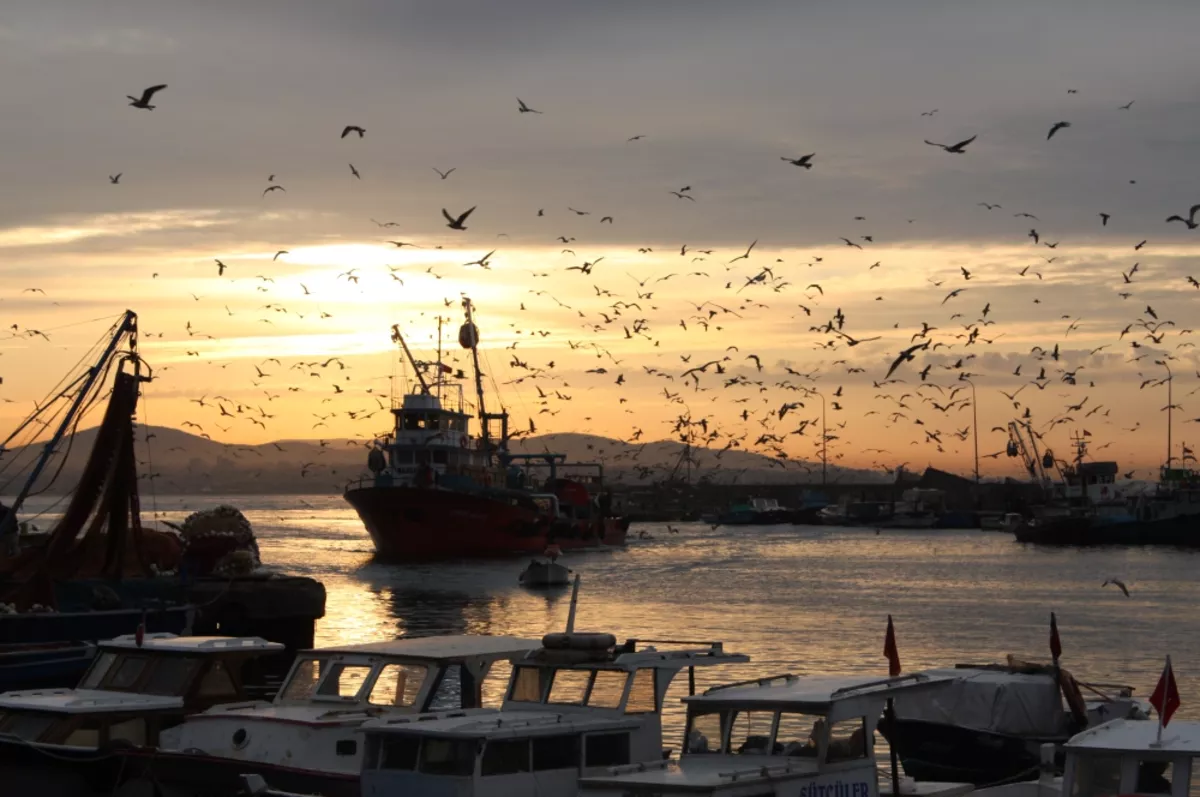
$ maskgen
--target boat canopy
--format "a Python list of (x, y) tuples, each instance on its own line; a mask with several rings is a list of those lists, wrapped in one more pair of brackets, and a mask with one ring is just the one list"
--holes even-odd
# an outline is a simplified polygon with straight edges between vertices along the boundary
[(896, 718), (959, 726), (975, 730), (1025, 736), (1051, 736), (1063, 734), (1068, 723), (1059, 688), (1051, 671), (1039, 672), (1014, 672), (1005, 668), (959, 668), (925, 670), (928, 675), (956, 678), (954, 682), (933, 693), (916, 696), (898, 696), (895, 701)]

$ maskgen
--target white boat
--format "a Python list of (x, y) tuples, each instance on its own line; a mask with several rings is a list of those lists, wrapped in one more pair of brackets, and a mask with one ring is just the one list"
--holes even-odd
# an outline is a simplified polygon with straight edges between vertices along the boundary
[(528, 588), (541, 588), (567, 586), (570, 582), (571, 569), (551, 559), (542, 560), (534, 559), (519, 576), (519, 583)]
[(1038, 780), (980, 789), (972, 793), (971, 797), (1105, 797), (1109, 795), (1168, 795), (1172, 797), (1190, 797), (1194, 762), (1200, 755), (1200, 722), (1176, 720), (1163, 729), (1160, 742), (1157, 721), (1117, 719), (1078, 734), (1064, 746), (1065, 767), (1062, 775), (1055, 775), (1054, 766), (1055, 748), (1048, 744), (1043, 749), (1043, 772)]
[(98, 653), (76, 689), (21, 690), (0, 695), (0, 794), (34, 794), (43, 797), (109, 794), (125, 775), (128, 756), (152, 755), (166, 729), (183, 721), (186, 712), (202, 710), (222, 701), (235, 701), (245, 697), (240, 669), (247, 660), (281, 651), (285, 646), (255, 637), (180, 637), (165, 633), (123, 636), (99, 643)]
[(188, 717), (184, 723), (162, 734), (160, 749), (129, 764), (136, 781), (153, 784), (162, 797), (226, 796), (237, 793), (242, 774), (261, 774), (273, 788), (320, 794), (324, 797), (358, 796), (362, 754), (357, 728), (370, 719), (415, 714), (450, 708), (469, 709), (481, 705), (485, 679), (496, 661), (519, 659), (539, 645), (534, 641), (504, 636), (463, 635), (400, 639), (385, 642), (318, 649), (299, 653), (274, 702), (254, 701), (221, 705)]
[(413, 795), (455, 795), (459, 797), (508, 797), (513, 794), (546, 797), (575, 797), (580, 778), (623, 766), (654, 766), (664, 758), (661, 726), (663, 703), (668, 688), (679, 670), (749, 661), (747, 656), (726, 652), (719, 642), (708, 643), (631, 640), (619, 645), (611, 634), (547, 634), (540, 649), (515, 666), (502, 707), (373, 720), (361, 726), (366, 742), (362, 786), (363, 797), (409, 797)]
[[(677, 761), (645, 762), (615, 767), (580, 779), (580, 797), (623, 797), (627, 795), (719, 797), (880, 797), (880, 788), (873, 742), (875, 727), (889, 697), (943, 687), (953, 678), (916, 675), (882, 679), (865, 676), (785, 676), (713, 688), (698, 696), (686, 698), (688, 714), (683, 751)], [(950, 797), (970, 792), (970, 784), (901, 782), (900, 793)]]

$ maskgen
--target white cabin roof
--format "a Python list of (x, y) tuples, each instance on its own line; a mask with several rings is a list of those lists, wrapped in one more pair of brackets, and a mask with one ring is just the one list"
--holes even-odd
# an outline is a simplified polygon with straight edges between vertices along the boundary
[(816, 711), (826, 711), (838, 701), (868, 697), (885, 698), (908, 690), (928, 688), (952, 682), (954, 678), (931, 676), (919, 673), (888, 678), (859, 675), (821, 675), (801, 676), (789, 675), (710, 689), (703, 694), (684, 698), (685, 703), (701, 707), (736, 706), (763, 709), (790, 709)]
[(1090, 752), (1127, 752), (1143, 754), (1178, 754), (1182, 756), (1200, 756), (1200, 722), (1179, 720), (1172, 722), (1163, 729), (1161, 744), (1157, 744), (1158, 721), (1116, 719), (1082, 732), (1071, 738), (1064, 747), (1069, 751)]
[(60, 714), (95, 714), (135, 712), (183, 711), (183, 699), (179, 697), (160, 696), (86, 689), (45, 689), (16, 691), (0, 694), (0, 709), (37, 711)]
[(387, 641), (354, 645), (319, 648), (307, 653), (364, 655), (426, 660), (440, 662), (451, 662), (469, 659), (501, 659), (521, 656), (541, 646), (537, 641), (507, 636), (475, 635), (445, 635), (447, 636), (410, 637)]
[(285, 646), (276, 642), (271, 642), (259, 637), (193, 636), (179, 636), (169, 633), (145, 634), (141, 646), (137, 644), (136, 635), (131, 634), (100, 642), (100, 648), (107, 650), (113, 649), (173, 652), (195, 654), (217, 654), (237, 651), (268, 653), (283, 650)]
[(360, 726), (363, 732), (393, 732), (445, 737), (488, 738), (524, 738), (572, 733), (634, 729), (642, 727), (643, 719), (639, 716), (608, 718), (582, 713), (562, 713), (551, 711), (506, 711), (488, 708), (457, 711), (372, 720)]

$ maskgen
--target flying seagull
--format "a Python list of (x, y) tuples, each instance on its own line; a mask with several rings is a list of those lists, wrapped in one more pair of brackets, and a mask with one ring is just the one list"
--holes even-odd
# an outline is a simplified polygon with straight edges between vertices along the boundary
[(275, 254), (271, 260), (275, 261), (282, 255), (290, 253), (289, 250), (278, 250)]
[(111, 184), (118, 184), (121, 177), (123, 173), (120, 172), (115, 175), (110, 175), (109, 178)]
[(1072, 126), (1070, 122), (1060, 121), (1053, 124), (1047, 135), (1047, 140), (1053, 137), (1058, 130)]
[(796, 166), (811, 169), (812, 167), (811, 159), (815, 156), (815, 153), (811, 153), (794, 159), (786, 157), (781, 157), (782, 160)]
[(891, 364), (887, 373), (885, 380), (890, 378), (899, 366), (905, 362), (911, 362), (914, 358), (916, 352), (926, 349), (931, 345), (931, 341), (927, 340), (923, 343), (912, 346), (902, 351)]
[(965, 140), (952, 145), (946, 145), (933, 142), (928, 140), (924, 140), (925, 144), (941, 148), (947, 152), (957, 154), (961, 154), (965, 153), (965, 148), (977, 138), (977, 134)]
[(442, 211), (444, 217), (448, 223), (447, 225), (450, 229), (462, 231), (467, 229), (464, 225), (465, 221), (477, 207), (473, 206), (457, 217), (451, 216), (447, 210), (443, 208)]
[(477, 265), (485, 269), (490, 269), (489, 258), (494, 254), (496, 250), (492, 250), (479, 259), (463, 264), (465, 266)]
[(520, 113), (532, 113), (541, 114), (542, 112), (534, 109), (530, 107), (522, 100), (518, 96), (517, 100), (518, 100), (519, 107), (518, 109)]
[(1194, 220), (1197, 213), (1200, 209), (1200, 203), (1190, 207), (1187, 218), (1180, 215), (1174, 215), (1167, 217), (1166, 222), (1177, 221), (1184, 223), (1189, 230), (1194, 229), (1200, 224)]
[(432, 167), (435, 172), (439, 175), (442, 180), (445, 180), (450, 174), (456, 170), (456, 167), (452, 167), (444, 172), (440, 170), (435, 167)]
[(286, 192), (286, 189), (282, 186), (278, 184), (273, 185), (269, 186), (263, 191), (263, 197), (268, 193), (275, 191), (282, 191)]
[(364, 137), (365, 133), (365, 129), (363, 127), (355, 125), (346, 125), (341, 134), (340, 138), (344, 139), (349, 133), (353, 132), (357, 133), (360, 139)]
[(159, 84), (145, 89), (139, 98), (131, 95), (126, 96), (131, 101), (129, 105), (136, 108), (149, 110), (153, 110), (156, 106), (149, 103), (155, 93), (163, 89), (167, 88), (167, 84)]
[(1117, 586), (1126, 597), (1130, 597), (1129, 591), (1125, 583), (1117, 579), (1108, 579), (1101, 585), (1104, 587), (1110, 584)]
[(352, 163), (350, 163), (349, 166), (351, 172), (356, 179), (361, 179), (361, 175)]

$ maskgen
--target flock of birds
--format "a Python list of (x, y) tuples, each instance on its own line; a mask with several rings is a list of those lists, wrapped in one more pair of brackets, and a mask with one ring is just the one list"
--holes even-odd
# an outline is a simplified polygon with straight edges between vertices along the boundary
[[(940, 298), (930, 310), (938, 315), (912, 329), (891, 326), (900, 344), (875, 370), (868, 358), (850, 356), (861, 345), (881, 341), (883, 335), (864, 335), (835, 301), (836, 288), (819, 282), (792, 285), (796, 268), (762, 253), (757, 240), (730, 254), (686, 243), (677, 248), (682, 268), (668, 273), (611, 273), (606, 255), (578, 258), (587, 230), (576, 227), (554, 239), (561, 256), (580, 260), (557, 269), (527, 270), (528, 296), (518, 309), (531, 317), (530, 325), (514, 324), (504, 362), (488, 361), (488, 376), (511, 407), (513, 394), (529, 418), (517, 436), (538, 434), (538, 420), (567, 432), (595, 425), (586, 393), (602, 387), (624, 391), (637, 384), (642, 398), (622, 393), (616, 400), (633, 428), (618, 441), (588, 443), (595, 455), (643, 480), (662, 479), (673, 463), (640, 461), (647, 441), (666, 438), (685, 443), (698, 464), (718, 467), (730, 451), (762, 454), (761, 463), (788, 471), (820, 472), (820, 457), (859, 464), (867, 455), (883, 473), (935, 461), (934, 453), (964, 453), (973, 430), (968, 411), (979, 398), (974, 381), (978, 350), (1004, 336), (993, 329), (1001, 310), (989, 300), (967, 309), (974, 272), (962, 265), (952, 284), (929, 278)], [(1081, 319), (1066, 313), (1059, 336), (1031, 348), (1009, 377), (1024, 382), (1012, 392), (995, 388), (992, 397), (1003, 396), (1003, 416), (1022, 420), (1042, 439), (1060, 427), (1092, 439), (1092, 428), (1120, 423), (1102, 394), (1087, 391), (1104, 383), (1103, 369), (1087, 367), (1105, 348), (1128, 347), (1128, 360), (1162, 368), (1143, 380), (1142, 390), (1167, 384), (1186, 360), (1192, 331), (1140, 304), (1126, 327), (1113, 331), (1110, 343), (1082, 351), (1066, 349)], [(358, 443), (391, 430), (388, 397), (373, 376), (356, 381), (354, 366), (339, 357), (294, 360), (272, 357), (256, 363), (211, 362), (231, 396), (203, 394), (189, 400), (207, 415), (182, 424), (202, 436), (258, 426), (265, 432), (277, 414), (266, 409), (290, 393), (313, 394), (314, 378), (326, 384), (319, 398), (303, 398), (316, 410), (313, 431), (345, 419), (356, 423)], [(813, 366), (766, 362), (743, 340), (730, 342), (740, 322), (778, 309), (763, 299), (786, 300), (823, 362)], [(848, 400), (854, 390), (872, 391), (859, 418), (878, 416), (907, 436), (917, 451), (860, 447), (854, 457)], [(1069, 248), (1047, 238), (1041, 218), (1024, 210), (1011, 216), (1032, 225), (1025, 236), (1033, 261), (1013, 277), (1039, 279)], [(589, 280), (594, 307), (561, 301), (538, 283), (555, 272)], [(666, 354), (664, 325), (702, 336), (694, 352)], [(440, 209), (445, 228), (457, 234), (466, 231), (479, 206)], [(1120, 299), (1132, 298), (1147, 272), (1140, 260), (1119, 274)], [(332, 315), (323, 310), (301, 314), (272, 297), (261, 323), (283, 314), (318, 322)], [(1003, 456), (1009, 431), (1003, 423), (980, 435), (991, 434), (985, 459)], [(849, 254), (864, 253), (878, 243), (876, 233), (838, 238)], [(704, 301), (687, 301), (671, 281), (706, 279)], [(131, 108), (152, 111), (165, 83), (128, 97)], [(969, 156), (978, 134), (954, 143), (923, 142), (948, 154)], [(643, 411), (652, 393), (665, 405), (662, 429), (646, 430), (654, 418)], [(182, 318), (176, 340), (199, 341), (215, 338)], [(1195, 231), (1200, 203), (1164, 220)], [(807, 172), (820, 167), (816, 152), (779, 159)], [(551, 315), (574, 320), (580, 332), (536, 328)], [(274, 274), (256, 275), (254, 294), (279, 294)], [(491, 271), (498, 246), (461, 267)], [(355, 286), (368, 275), (361, 266), (337, 272), (336, 279)], [(682, 203), (696, 203), (697, 193), (690, 184), (665, 192)], [(1021, 394), (1029, 389), (1059, 405), (1037, 411)], [(47, 333), (13, 323), (11, 336), (51, 340)], [(1067, 136), (1072, 123), (1058, 120), (1048, 128), (1046, 141)], [(361, 125), (345, 124), (339, 139), (364, 139), (368, 131)], [(592, 210), (566, 207), (567, 219), (591, 224)], [(396, 249), (444, 248), (413, 241), (381, 240)], [(558, 345), (520, 348), (521, 341), (565, 336)], [(387, 279), (404, 286), (406, 266), (387, 266)], [(214, 275), (222, 279), (236, 265), (214, 256)], [(570, 374), (561, 361), (585, 356), (591, 364)], [(261, 196), (288, 191), (271, 173)], [(317, 301), (322, 298), (301, 282), (295, 299)], [(517, 98), (516, 113), (541, 116), (544, 112)], [(302, 478), (324, 472), (318, 460), (301, 465)], [(467, 367), (463, 354), (448, 354), (443, 362), (460, 369)], [(382, 231), (417, 225), (370, 219)], [(432, 167), (439, 181), (448, 181), (459, 169)], [(415, 272), (440, 280), (446, 275), (435, 265)], [(648, 353), (658, 358), (656, 366), (628, 361)], [(206, 359), (201, 346), (186, 347), (187, 358)], [(585, 407), (552, 422), (577, 399)], [(998, 203), (978, 202), (984, 213), (1004, 209)], [(1180, 289), (1200, 289), (1200, 282), (1189, 275)], [(1149, 241), (1129, 243), (1131, 260)], [(1108, 229), (1112, 213), (1099, 211), (1100, 227)], [(465, 300), (445, 297), (439, 313)], [(615, 224), (614, 215), (598, 214), (598, 224)], [(632, 147), (648, 137), (639, 133), (625, 140)], [(535, 208), (534, 220), (550, 218), (546, 208)], [(270, 261), (288, 258), (290, 249), (278, 249)], [(638, 246), (637, 255), (652, 255), (655, 246)], [(111, 184), (125, 186), (118, 171), (108, 177)], [(351, 162), (350, 177), (361, 181), (361, 171)], [(865, 268), (868, 274), (884, 265), (877, 259)], [(1194, 459), (1186, 445), (1177, 456)], [(1138, 432), (1140, 423), (1119, 431)], [(864, 322), (879, 330), (878, 318)], [(1131, 111), (1132, 101), (1115, 108)]]

